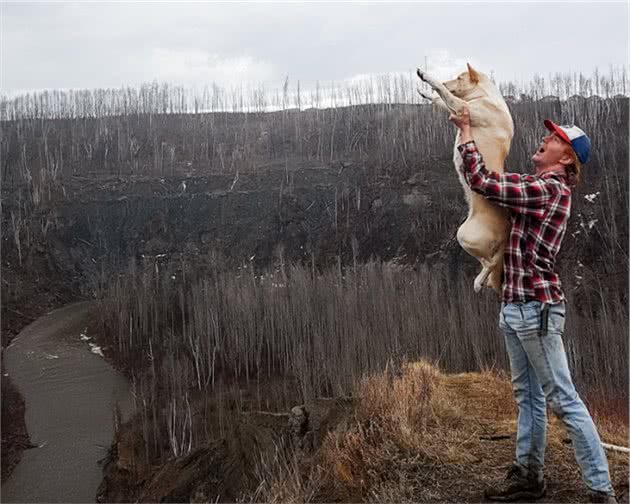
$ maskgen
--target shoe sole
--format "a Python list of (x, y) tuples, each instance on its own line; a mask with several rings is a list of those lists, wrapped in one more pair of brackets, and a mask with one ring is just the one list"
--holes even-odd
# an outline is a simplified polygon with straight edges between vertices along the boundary
[(537, 500), (541, 498), (545, 495), (546, 491), (546, 484), (541, 491), (536, 493), (528, 491), (522, 491), (511, 494), (507, 496), (489, 496), (484, 493), (484, 497), (489, 500), (493, 501), (504, 502), (512, 502), (526, 500)]

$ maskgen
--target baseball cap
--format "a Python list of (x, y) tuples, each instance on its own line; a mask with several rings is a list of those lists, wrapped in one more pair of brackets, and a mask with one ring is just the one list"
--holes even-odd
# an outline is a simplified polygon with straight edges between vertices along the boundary
[(544, 123), (548, 130), (555, 132), (568, 143), (570, 143), (579, 160), (582, 164), (587, 162), (589, 160), (591, 148), (591, 139), (587, 136), (585, 132), (575, 125), (556, 125), (553, 121), (546, 119)]

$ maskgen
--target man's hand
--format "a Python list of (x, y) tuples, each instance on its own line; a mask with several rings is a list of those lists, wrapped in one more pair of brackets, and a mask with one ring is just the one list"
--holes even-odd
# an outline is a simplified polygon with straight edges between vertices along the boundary
[(450, 113), (449, 120), (455, 124), (461, 131), (461, 135), (460, 140), (462, 144), (473, 140), (472, 137), (470, 123), (470, 112), (468, 107), (464, 106), (460, 114), (456, 114)]
[(455, 124), (459, 128), (463, 130), (470, 127), (470, 112), (467, 106), (464, 106), (460, 114), (456, 114), (450, 113), (449, 120)]

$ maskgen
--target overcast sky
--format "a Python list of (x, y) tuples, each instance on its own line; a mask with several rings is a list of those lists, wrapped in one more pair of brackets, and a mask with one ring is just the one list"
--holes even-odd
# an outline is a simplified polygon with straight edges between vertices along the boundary
[(554, 72), (582, 71), (590, 75), (597, 66), (602, 70), (628, 63), (628, 2), (503, 3), (499, 3), (326, 3), (183, 3), (179, 2), (93, 3), (2, 3), (1, 85), (3, 93), (13, 94), (39, 89), (114, 87), (158, 80), (187, 85), (265, 83), (279, 87), (286, 76), (309, 87), (317, 80), (324, 82), (339, 81), (365, 75), (408, 71), (428, 61), (429, 70), (444, 79), (464, 70), (468, 60), (487, 73), (494, 71), (497, 80), (528, 80), (537, 72), (544, 76)]

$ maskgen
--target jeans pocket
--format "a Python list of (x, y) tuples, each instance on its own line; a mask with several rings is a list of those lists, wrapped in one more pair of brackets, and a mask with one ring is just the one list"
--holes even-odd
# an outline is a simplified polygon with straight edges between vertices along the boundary
[(542, 312), (544, 306), (542, 302), (538, 301), (530, 301), (522, 305), (523, 316), (523, 320), (524, 326), (528, 328), (528, 330), (534, 331), (535, 330), (540, 331), (543, 327), (544, 322), (542, 318)]
[(557, 334), (563, 335), (564, 333), (566, 320), (564, 303), (560, 303), (549, 306), (548, 322), (548, 331)]
[(543, 302), (536, 300), (532, 300), (534, 301), (529, 301), (522, 304), (522, 308), (524, 313), (525, 318), (529, 318), (540, 315), (541, 310), (543, 306)]
[(501, 314), (503, 318), (502, 323), (509, 328), (514, 331), (525, 334), (531, 334), (538, 331), (540, 319), (540, 302), (536, 308), (536, 303), (507, 303), (503, 309)]

